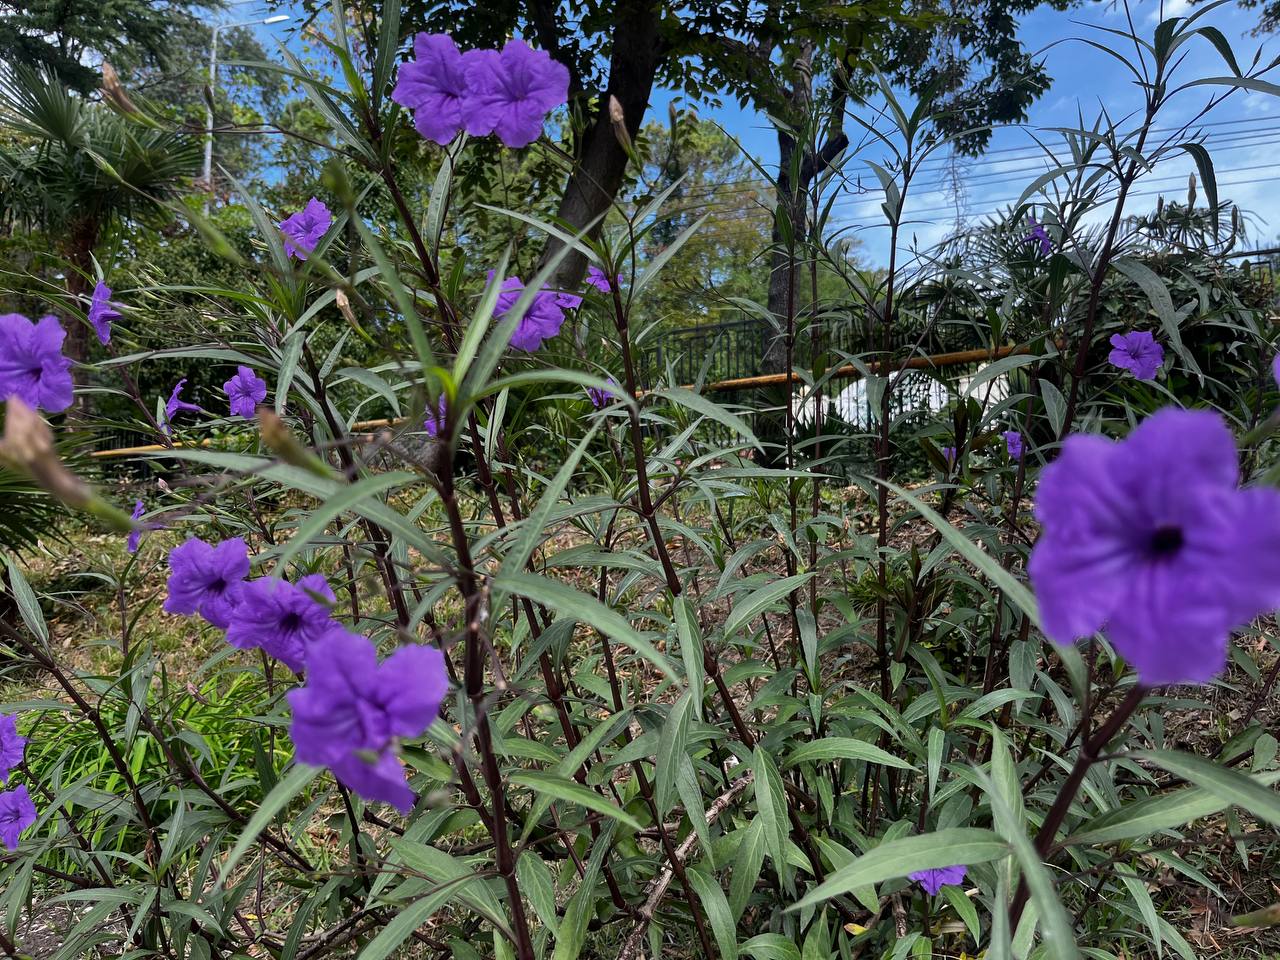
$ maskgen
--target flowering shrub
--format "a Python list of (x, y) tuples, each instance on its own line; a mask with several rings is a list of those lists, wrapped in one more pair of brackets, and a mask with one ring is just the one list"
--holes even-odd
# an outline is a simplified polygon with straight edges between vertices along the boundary
[[(166, 475), (125, 513), (54, 441), (95, 432), (92, 408), (60, 421), (76, 395), (59, 318), (0, 317), (4, 462), (112, 536), (92, 574), (111, 588), (96, 638), (101, 662), (68, 664), (65, 614), (27, 563), (5, 565), (15, 615), (0, 622), (15, 670), (0, 725), (2, 950), (17, 957), (23, 920), (57, 897), (82, 906), (55, 957), (442, 956), (569, 960), (582, 956), (837, 957), (1194, 955), (1161, 885), (1216, 890), (1194, 848), (1264, 862), (1280, 813), (1274, 732), (1275, 639), (1263, 627), (1280, 602), (1280, 492), (1276, 491), (1274, 348), (1257, 322), (1240, 324), (1230, 361), (1248, 367), (1231, 407), (1210, 410), (1165, 386), (1203, 373), (1178, 334), (1210, 295), (1174, 305), (1162, 278), (1126, 255), (1125, 199), (1136, 178), (1186, 140), (1147, 143), (1171, 86), (1149, 83), (1145, 127), (1135, 138), (1108, 126), (1068, 140), (1057, 192), (1044, 177), (1001, 227), (1003, 258), (956, 271), (987, 285), (990, 365), (972, 376), (945, 416), (908, 431), (890, 412), (906, 358), (878, 348), (903, 321), (937, 317), (934, 277), (843, 275), (846, 259), (818, 216), (784, 250), (793, 284), (830, 262), (882, 339), (838, 366), (822, 355), (822, 303), (805, 301), (777, 323), (796, 372), (780, 450), (766, 450), (744, 408), (662, 375), (642, 382), (633, 309), (692, 232), (643, 255), (665, 200), (619, 206), (600, 230), (575, 235), (510, 210), (510, 230), (557, 236), (538, 268), (514, 277), (510, 253), (484, 263), (446, 229), (467, 138), (494, 134), (507, 149), (554, 151), (541, 132), (568, 94), (568, 68), (521, 40), (463, 52), (449, 35), (419, 35), (393, 77), (402, 38), (391, 14), (366, 59), (337, 43), (344, 88), (291, 66), (341, 143), (309, 203), (282, 218), (241, 193), (258, 235), (238, 248), (192, 206), (174, 210), (245, 274), (246, 290), (200, 289), (244, 319), (235, 336), (104, 358), (93, 372), (131, 397)], [(904, 109), (888, 90), (882, 141), (903, 145), (893, 173), (877, 166), (895, 252), (911, 181), (937, 148), (938, 103)], [(863, 382), (877, 459), (847, 490), (830, 482), (842, 440), (823, 431), (824, 401), (853, 373)], [(102, 284), (61, 311), (115, 350), (153, 309)], [(217, 367), (227, 406), (202, 391), (143, 397), (130, 370), (163, 359)], [(1178, 711), (1210, 711), (1206, 684), (1237, 691), (1248, 680), (1258, 691), (1223, 723), (1172, 730)], [(1187, 42), (1221, 45), (1192, 22), (1170, 21), (1145, 48), (1164, 79)], [(393, 141), (416, 130), (443, 161), (425, 187), (404, 176)], [(1100, 309), (1105, 284), (1135, 283), (1156, 317), (1126, 317), (1123, 334)], [(1005, 344), (1005, 309), (1043, 317), (1033, 338)], [(897, 470), (912, 443), (933, 463), (924, 482)], [(1271, 89), (1229, 59), (1218, 85)], [(560, 290), (570, 252), (590, 260), (582, 283)], [(345, 362), (354, 341), (377, 351), (374, 364)], [(1117, 185), (1111, 206), (1097, 207), (1096, 177)], [(797, 433), (797, 403), (814, 410), (811, 435)]]

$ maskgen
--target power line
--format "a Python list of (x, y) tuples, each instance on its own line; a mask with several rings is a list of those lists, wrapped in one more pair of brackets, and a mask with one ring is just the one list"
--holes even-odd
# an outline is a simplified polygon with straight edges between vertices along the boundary
[[(1266, 177), (1258, 177), (1232, 181), (1218, 181), (1219, 188), (1241, 185), (1247, 185), (1280, 181), (1280, 175)], [(913, 219), (929, 213), (947, 212), (953, 208), (949, 205), (943, 205), (925, 209), (907, 211)], [(1128, 199), (1133, 199), (1158, 196), (1169, 193), (1169, 188), (1160, 190), (1144, 191), (1128, 194)], [(994, 216), (998, 207), (1012, 203), (1018, 198), (1014, 196), (991, 202), (993, 207), (981, 216)], [(1273, 168), (1274, 164), (1267, 167)]]
[[(1212, 142), (1217, 146), (1212, 152), (1220, 155), (1254, 147), (1266, 146), (1277, 141), (1273, 135), (1280, 134), (1280, 123), (1261, 126), (1255, 121), (1251, 121), (1253, 129), (1224, 134)], [(695, 200), (705, 197), (726, 197), (758, 191), (771, 191), (773, 186), (768, 180), (761, 178), (744, 178), (701, 187), (679, 198), (685, 200)], [(1050, 169), (1049, 156), (1040, 151), (1017, 157), (1010, 157), (1000, 162), (1009, 163), (1031, 160), (1038, 161), (1028, 166), (1009, 167), (978, 174), (968, 179), (968, 185), (996, 179), (1015, 173)], [(944, 178), (938, 177), (917, 182), (938, 183)], [(980, 163), (987, 155), (975, 159)], [(945, 162), (947, 158), (939, 158), (939, 162)]]
[[(836, 198), (829, 206), (833, 209), (869, 204), (868, 212), (884, 202), (877, 189), (877, 196)], [(678, 208), (672, 213), (689, 214), (725, 206), (723, 198), (712, 198), (705, 201)], [(1231, 174), (1275, 168), (1275, 163), (1269, 163), (1223, 168), (1214, 172), (1217, 174)], [(1176, 182), (1185, 177), (1184, 172), (1157, 177), (1145, 178), (1142, 182), (1149, 184), (1154, 183)], [(946, 195), (946, 189), (916, 190), (909, 196), (915, 198)], [(951, 205), (935, 207), (906, 211), (914, 214), (951, 209)], [(1272, 138), (1255, 145), (1262, 146), (1280, 142), (1280, 138)], [(1003, 203), (1011, 203), (1018, 198), (1016, 194), (1006, 200), (995, 202), (997, 206)], [(1265, 180), (1236, 181), (1233, 183), (1265, 182)], [(1219, 180), (1218, 186), (1230, 185)], [(969, 184), (975, 183), (975, 179), (968, 180)], [(943, 181), (931, 181), (940, 185)], [(1003, 173), (996, 179), (1003, 179)]]

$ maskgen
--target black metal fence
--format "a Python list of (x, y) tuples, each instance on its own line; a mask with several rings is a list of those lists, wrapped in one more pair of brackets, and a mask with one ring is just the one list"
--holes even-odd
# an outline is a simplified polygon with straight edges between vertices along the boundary
[(1276, 281), (1280, 266), (1280, 248), (1270, 248), (1230, 254), (1225, 259), (1239, 261), (1239, 266), (1248, 274), (1271, 286), (1272, 293), (1272, 305), (1280, 305), (1280, 292), (1277, 288)]
[[(641, 380), (647, 388), (662, 382), (684, 384), (706, 384), (759, 376), (773, 371), (764, 369), (764, 358), (772, 340), (778, 336), (772, 325), (751, 317), (722, 322), (674, 329), (660, 333), (649, 347), (641, 351)], [(924, 418), (937, 413), (964, 390), (986, 362), (981, 361), (903, 372), (891, 395), (890, 410), (892, 418)], [(856, 430), (869, 428), (878, 416), (879, 398), (870, 394), (867, 381), (860, 378), (832, 379), (823, 392), (823, 418), (830, 430), (832, 417)], [(883, 346), (848, 322), (822, 331), (829, 364), (842, 364), (842, 356), (873, 353)], [(781, 401), (775, 396), (772, 409), (765, 393), (753, 388), (716, 391), (717, 402), (746, 405), (756, 420), (777, 409)], [(802, 428), (815, 420), (816, 404), (798, 397), (796, 411)], [(809, 365), (809, 338), (806, 332), (797, 341), (797, 366)], [(890, 348), (897, 355), (906, 354), (915, 343), (901, 336), (891, 338)], [(989, 400), (1002, 400), (1006, 387), (1001, 379), (993, 384)], [(798, 396), (804, 390), (798, 383), (793, 389)]]

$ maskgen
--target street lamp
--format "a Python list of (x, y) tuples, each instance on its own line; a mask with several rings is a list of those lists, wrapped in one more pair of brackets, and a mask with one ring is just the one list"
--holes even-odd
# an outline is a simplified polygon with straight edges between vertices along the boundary
[(232, 23), (215, 24), (212, 29), (209, 68), (209, 81), (206, 100), (206, 123), (203, 168), (203, 177), (208, 193), (204, 205), (204, 213), (208, 214), (214, 187), (212, 176), (212, 164), (214, 125), (214, 100), (217, 81), (217, 60), (219, 31), (226, 28), (261, 25), (271, 25), (291, 20), (292, 16), (280, 14), (257, 20), (249, 20)]

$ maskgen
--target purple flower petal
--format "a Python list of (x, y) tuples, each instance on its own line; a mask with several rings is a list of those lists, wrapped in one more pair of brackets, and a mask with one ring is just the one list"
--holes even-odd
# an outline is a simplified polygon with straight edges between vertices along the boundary
[(237, 604), (239, 586), (248, 574), (250, 565), (247, 546), (241, 538), (228, 539), (214, 546), (198, 538), (192, 538), (172, 550), (169, 555), (170, 575), (168, 581), (168, 594), (163, 607), (169, 613), (192, 615), (198, 613), (214, 626), (226, 629)]
[(25, 785), (20, 785), (14, 789), (0, 793), (0, 840), (10, 852), (18, 850), (20, 834), (37, 820), (36, 810)]
[(332, 618), (329, 606), (336, 599), (323, 575), (315, 574), (301, 578), (297, 585), (272, 576), (243, 583), (236, 592), (237, 606), (227, 628), (227, 642), (241, 649), (259, 647), (297, 673), (301, 673), (305, 667), (309, 648), (341, 625)]
[[(127, 551), (131, 554), (136, 553), (139, 548), (141, 534), (142, 532), (141, 528), (136, 527), (127, 534)], [(145, 507), (142, 499), (137, 499), (130, 518), (135, 521), (139, 520), (143, 515), (145, 511)]]
[(930, 895), (936, 895), (944, 885), (959, 885), (963, 883), (967, 872), (966, 865), (957, 865), (935, 869), (931, 869), (909, 873), (908, 878), (919, 883), (924, 890)]
[(14, 769), (20, 767), (23, 761), (27, 739), (19, 735), (17, 728), (17, 714), (0, 714), (0, 783), (7, 783), (10, 775)]
[(1217, 413), (1169, 408), (1153, 414), (1120, 443), (1079, 435), (1067, 438), (1060, 456), (1042, 473), (1035, 509), (1043, 529), (1028, 565), (1047, 636), (1066, 644), (1102, 629), (1147, 685), (1206, 681), (1224, 669), (1229, 631), (1280, 605), (1280, 490), (1237, 488), (1237, 457), (1231, 431)]
[(462, 104), (462, 118), (468, 132), (475, 137), (495, 132), (506, 146), (516, 148), (525, 146), (540, 136), (546, 114), (567, 101), (569, 78), (568, 68), (550, 58), (545, 52), (532, 49), (521, 39), (508, 40), (501, 53), (492, 50), (470, 51), (462, 57), (469, 94)]
[(313, 196), (302, 211), (294, 213), (279, 224), (279, 228), (284, 236), (283, 244), (286, 255), (305, 261), (314, 250), (332, 224), (332, 216), (326, 205)]
[(431, 646), (403, 646), (379, 665), (375, 646), (366, 638), (339, 627), (316, 642), (308, 652), (306, 685), (287, 694), (293, 717), (290, 732), (299, 762), (330, 767), (339, 781), (366, 799), (387, 802), (408, 813), (415, 798), (406, 781), (406, 774), (395, 751), (398, 737), (419, 737), (435, 719), (449, 687), (442, 653)]
[(435, 411), (427, 411), (423, 423), (423, 430), (433, 437), (438, 436), (441, 430), (445, 427), (447, 415), (446, 398), (441, 394)]
[(109, 343), (111, 335), (111, 323), (121, 318), (121, 314), (115, 309), (115, 305), (110, 300), (112, 289), (102, 281), (98, 281), (92, 294), (90, 307), (88, 313), (88, 318), (95, 330), (101, 344), (105, 345)]
[[(565, 296), (545, 289), (537, 293), (519, 321), (510, 341), (511, 346), (523, 351), (532, 352), (540, 348), (544, 341), (556, 337), (565, 321), (561, 298)], [(524, 291), (524, 286), (519, 277), (508, 277), (502, 282), (495, 306), (495, 316), (503, 317), (511, 310)], [(489, 283), (493, 282), (494, 273), (489, 271)]]
[(253, 420), (257, 406), (265, 400), (267, 392), (266, 382), (249, 367), (239, 364), (237, 374), (224, 383), (224, 389), (229, 399), (231, 415)]
[(1015, 460), (1021, 460), (1024, 450), (1022, 435), (1017, 431), (1012, 430), (1004, 431), (1002, 435), (1006, 442), (1006, 447), (1008, 455)]
[(67, 409), (73, 401), (73, 383), (70, 371), (71, 361), (61, 354), (65, 332), (56, 317), (46, 316), (34, 323), (17, 313), (0, 315), (0, 401), (16, 396), (33, 409), (38, 408), (53, 413)]
[(198, 412), (202, 409), (196, 404), (183, 401), (180, 395), (187, 380), (184, 376), (175, 385), (165, 407), (165, 433), (171, 432), (171, 424), (177, 413), (183, 411)]
[(415, 61), (401, 65), (392, 99), (413, 111), (415, 127), (423, 137), (445, 146), (454, 139), (462, 128), (463, 105), (469, 95), (462, 56), (452, 38), (446, 34), (419, 33), (414, 40)]
[(1139, 380), (1153, 380), (1164, 361), (1164, 350), (1149, 331), (1134, 331), (1124, 335), (1117, 334), (1112, 336), (1109, 341), (1113, 348), (1108, 357), (1110, 363), (1118, 368), (1130, 371)]
[[(596, 409), (600, 409), (607, 405), (614, 396), (613, 390), (595, 387), (590, 387), (587, 391), (590, 400), (592, 404)], [(616, 382), (613, 377), (609, 377), (607, 381), (610, 385), (616, 387)]]
[(615, 275), (612, 279), (600, 268), (594, 265), (589, 265), (585, 282), (589, 286), (593, 287), (604, 294), (610, 294), (613, 285), (620, 285), (620, 277)]

